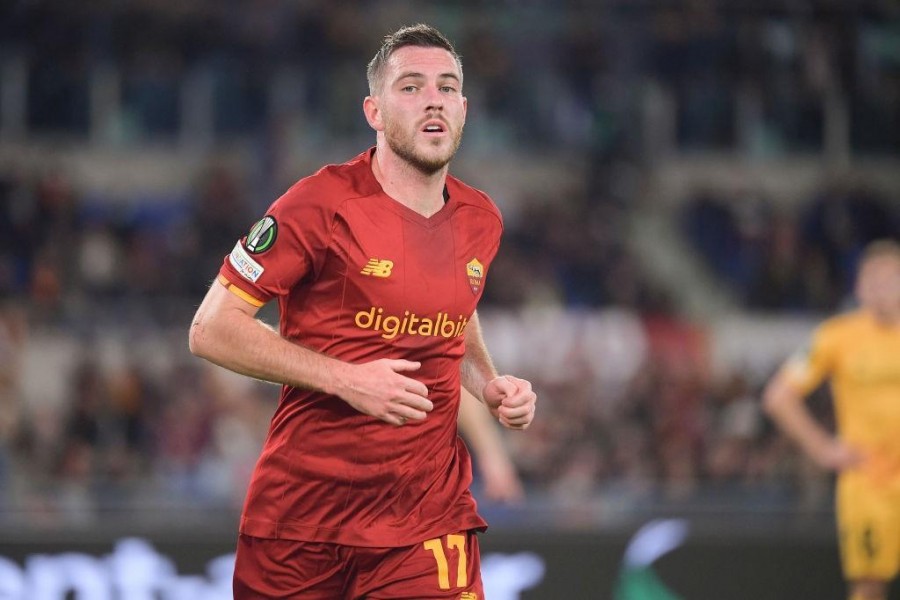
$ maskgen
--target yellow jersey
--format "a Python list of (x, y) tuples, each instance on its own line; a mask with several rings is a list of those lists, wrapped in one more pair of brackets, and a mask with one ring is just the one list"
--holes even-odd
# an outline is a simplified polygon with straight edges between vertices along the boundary
[(788, 367), (789, 380), (801, 393), (808, 394), (826, 379), (830, 381), (838, 433), (842, 440), (861, 451), (866, 459), (861, 470), (882, 483), (895, 483), (900, 481), (900, 324), (889, 326), (880, 323), (868, 312), (860, 310), (831, 318), (820, 325), (815, 331), (810, 348), (790, 361)]

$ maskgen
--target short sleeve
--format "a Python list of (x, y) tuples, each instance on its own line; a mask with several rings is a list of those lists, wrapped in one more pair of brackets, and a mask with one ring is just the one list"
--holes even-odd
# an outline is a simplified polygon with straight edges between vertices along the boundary
[(836, 352), (838, 345), (834, 334), (828, 327), (823, 325), (815, 330), (807, 347), (794, 354), (788, 361), (786, 366), (788, 379), (791, 383), (800, 393), (807, 394), (811, 392), (821, 384), (824, 380), (832, 375), (834, 369)]
[(333, 214), (324, 191), (307, 179), (299, 182), (273, 203), (264, 216), (251, 227), (247, 235), (238, 240), (231, 252), (225, 258), (219, 273), (220, 280), (225, 279), (234, 291), (251, 302), (261, 305), (276, 297), (285, 295), (305, 278), (314, 277), (321, 267), (330, 240)]

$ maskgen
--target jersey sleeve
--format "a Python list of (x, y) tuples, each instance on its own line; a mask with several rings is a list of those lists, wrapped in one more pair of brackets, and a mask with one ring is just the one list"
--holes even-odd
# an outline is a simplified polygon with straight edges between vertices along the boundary
[(786, 364), (787, 377), (792, 386), (799, 392), (805, 395), (811, 392), (833, 373), (835, 358), (838, 345), (833, 330), (825, 324), (817, 328), (813, 333), (810, 343), (791, 357)]
[(232, 291), (252, 304), (260, 306), (272, 299), (286, 294), (303, 279), (315, 275), (321, 267), (331, 236), (333, 214), (324, 191), (307, 180), (301, 180), (271, 205), (265, 216), (253, 225), (247, 235), (240, 239), (223, 262), (218, 279)]

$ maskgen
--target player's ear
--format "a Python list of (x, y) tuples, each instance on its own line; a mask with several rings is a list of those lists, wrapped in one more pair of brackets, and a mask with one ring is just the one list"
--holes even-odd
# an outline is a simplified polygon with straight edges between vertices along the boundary
[(364, 99), (363, 106), (363, 110), (368, 124), (376, 131), (383, 131), (384, 127), (381, 110), (379, 104), (379, 97), (368, 96)]

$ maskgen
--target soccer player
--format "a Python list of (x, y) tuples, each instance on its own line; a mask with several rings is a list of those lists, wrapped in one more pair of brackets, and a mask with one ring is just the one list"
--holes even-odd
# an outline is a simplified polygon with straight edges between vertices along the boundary
[[(470, 492), (471, 460), (456, 431), (461, 386), (481, 400), (505, 428), (525, 429), (534, 417), (536, 397), (528, 381), (496, 372), (483, 341), (476, 309), (498, 248), (503, 223), (489, 196), (448, 175), (448, 166), (459, 145), (466, 115), (461, 62), (451, 43), (435, 28), (419, 24), (388, 35), (368, 67), (369, 94), (363, 102), (364, 115), (376, 134), (376, 145), (344, 164), (327, 166), (293, 185), (235, 245), (197, 311), (190, 332), (190, 349), (197, 355), (244, 375), (283, 384), (265, 445), (253, 475), (241, 519), (234, 580), (234, 598), (351, 599), (483, 599), (477, 532), (486, 528)], [(259, 307), (275, 298), (280, 306), (280, 325), (277, 333), (255, 318)]]
[[(827, 320), (817, 328), (808, 351), (789, 360), (766, 387), (764, 399), (766, 411), (787, 435), (793, 439), (819, 466), (838, 471), (836, 502), (838, 529), (844, 575), (848, 582), (850, 600), (885, 600), (890, 582), (900, 570), (900, 244), (887, 240), (874, 242), (867, 247), (861, 259), (855, 290), (860, 306), (859, 310)], [(835, 406), (837, 433), (834, 437), (813, 418), (804, 401), (807, 395), (825, 379), (830, 380)]]

